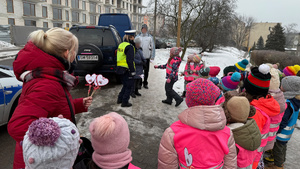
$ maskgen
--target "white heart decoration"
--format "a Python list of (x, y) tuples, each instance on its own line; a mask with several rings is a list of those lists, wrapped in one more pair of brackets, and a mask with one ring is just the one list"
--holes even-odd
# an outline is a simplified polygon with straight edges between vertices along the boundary
[(100, 73), (97, 77), (96, 81), (94, 82), (97, 83), (97, 86), (104, 86), (108, 84), (109, 80), (101, 75)]
[(193, 158), (191, 153), (190, 155), (187, 148), (185, 148), (184, 151), (186, 162), (186, 163), (188, 167), (192, 165), (193, 161)]
[(91, 74), (87, 74), (85, 77), (85, 81), (86, 80), (88, 84), (92, 84), (96, 79), (97, 75), (95, 74), (89, 75)]

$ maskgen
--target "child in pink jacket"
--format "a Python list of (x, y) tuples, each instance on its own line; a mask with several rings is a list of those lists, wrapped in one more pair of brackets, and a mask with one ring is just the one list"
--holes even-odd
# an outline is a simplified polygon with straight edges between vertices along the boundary
[(179, 167), (183, 169), (190, 168), (214, 168), (233, 169), (237, 168), (237, 160), (235, 143), (232, 132), (226, 125), (226, 120), (224, 112), (220, 105), (213, 105), (221, 93), (219, 88), (209, 80), (200, 78), (188, 84), (186, 90), (186, 103), (189, 108), (185, 110), (178, 116), (179, 120), (166, 129), (162, 137), (160, 144), (158, 156), (158, 169), (176, 169)]

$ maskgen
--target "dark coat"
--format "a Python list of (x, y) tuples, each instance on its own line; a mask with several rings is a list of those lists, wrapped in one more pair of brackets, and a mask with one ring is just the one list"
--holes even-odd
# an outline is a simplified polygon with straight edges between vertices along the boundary
[(143, 56), (143, 52), (141, 48), (137, 49), (136, 50), (135, 57), (134, 59), (136, 71), (136, 74), (135, 79), (139, 79), (141, 78), (140, 75), (144, 74), (143, 67), (143, 66), (146, 62), (145, 58)]

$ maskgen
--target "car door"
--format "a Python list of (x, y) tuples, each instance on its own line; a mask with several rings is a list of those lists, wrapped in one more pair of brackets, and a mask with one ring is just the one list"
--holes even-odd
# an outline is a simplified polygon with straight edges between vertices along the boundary
[(1, 78), (0, 81), (0, 126), (3, 122), (4, 124), (4, 117), (5, 103), (5, 98), (4, 89), (2, 85), (1, 84)]

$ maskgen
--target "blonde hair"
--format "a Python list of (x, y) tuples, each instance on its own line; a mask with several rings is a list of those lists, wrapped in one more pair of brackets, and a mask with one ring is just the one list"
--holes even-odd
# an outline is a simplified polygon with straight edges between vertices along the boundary
[(126, 33), (123, 37), (123, 41), (125, 41), (129, 42), (130, 37), (135, 37), (132, 35), (126, 35)]
[(74, 59), (77, 53), (78, 49), (78, 41), (77, 37), (70, 32), (61, 28), (56, 28), (56, 27), (44, 32), (43, 30), (39, 30), (32, 32), (29, 36), (29, 40), (33, 43), (39, 48), (45, 52), (51, 55), (59, 56), (64, 58), (64, 54), (68, 49), (69, 51), (68, 57), (67, 59), (69, 63)]

